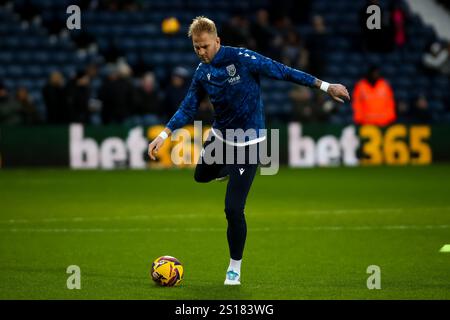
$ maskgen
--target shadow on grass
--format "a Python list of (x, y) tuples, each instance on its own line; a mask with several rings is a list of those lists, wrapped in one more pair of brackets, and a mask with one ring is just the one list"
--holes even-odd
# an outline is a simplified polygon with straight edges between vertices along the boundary
[(148, 287), (148, 291), (151, 295), (161, 299), (180, 299), (195, 300), (199, 299), (204, 300), (233, 300), (252, 299), (252, 290), (243, 286), (226, 286), (221, 283), (200, 283), (184, 282), (180, 286), (171, 288), (161, 287), (155, 284)]

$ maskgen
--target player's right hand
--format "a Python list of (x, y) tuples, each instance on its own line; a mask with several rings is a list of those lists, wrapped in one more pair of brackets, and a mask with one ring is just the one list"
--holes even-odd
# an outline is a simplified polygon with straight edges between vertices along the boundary
[(164, 139), (162, 137), (158, 136), (150, 143), (148, 149), (148, 153), (149, 157), (153, 160), (156, 160), (156, 155), (163, 144), (164, 143)]

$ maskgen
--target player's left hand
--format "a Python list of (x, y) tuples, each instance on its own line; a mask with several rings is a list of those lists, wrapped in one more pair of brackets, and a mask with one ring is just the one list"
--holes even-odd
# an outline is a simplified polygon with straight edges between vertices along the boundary
[(344, 103), (344, 99), (348, 100), (349, 102), (350, 98), (350, 97), (349, 93), (347, 89), (344, 85), (338, 84), (330, 84), (329, 89), (328, 87), (327, 93), (336, 101), (342, 103)]

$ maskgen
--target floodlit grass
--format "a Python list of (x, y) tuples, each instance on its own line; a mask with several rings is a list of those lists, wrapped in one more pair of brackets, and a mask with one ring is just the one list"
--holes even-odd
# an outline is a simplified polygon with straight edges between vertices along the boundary
[[(257, 176), (247, 201), (246, 211), (248, 234), (242, 269), (242, 285), (238, 287), (224, 287), (223, 282), (229, 259), (226, 237), (226, 221), (223, 210), (226, 183), (199, 184), (194, 182), (191, 170), (136, 171), (0, 170), (0, 299), (450, 299), (450, 253), (438, 252), (442, 246), (450, 243), (450, 165), (435, 165), (427, 167), (322, 168), (302, 170), (282, 168), (276, 176)], [(160, 255), (173, 255), (184, 264), (185, 276), (180, 287), (164, 288), (154, 285), (149, 276), (150, 263)], [(69, 290), (66, 286), (68, 265), (78, 265), (81, 269), (81, 290)], [(381, 290), (369, 290), (366, 285), (370, 264), (381, 267)]]

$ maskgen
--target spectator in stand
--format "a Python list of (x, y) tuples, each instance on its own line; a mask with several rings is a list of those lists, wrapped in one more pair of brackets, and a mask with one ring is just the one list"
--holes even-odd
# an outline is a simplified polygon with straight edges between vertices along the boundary
[(165, 117), (165, 119), (169, 119), (178, 109), (180, 104), (183, 100), (187, 92), (189, 84), (187, 81), (189, 76), (188, 70), (183, 67), (176, 67), (173, 71), (171, 76), (170, 85), (166, 89), (165, 96), (164, 109), (163, 113)]
[(0, 81), (0, 124), (5, 125), (31, 125), (39, 123), (40, 121), (39, 115), (35, 106), (26, 88), (20, 87), (17, 89), (15, 97), (11, 96), (5, 86)]
[(286, 15), (279, 17), (274, 21), (274, 30), (275, 34), (272, 43), (272, 55), (269, 57), (278, 61), (282, 60), (282, 52), (285, 45), (285, 40), (288, 36), (288, 33), (291, 32), (294, 27), (290, 18)]
[(354, 122), (359, 125), (370, 125), (385, 126), (393, 123), (396, 119), (395, 104), (393, 90), (387, 81), (381, 77), (379, 68), (375, 66), (371, 66), (366, 76), (357, 82), (354, 89), (352, 102)]
[(294, 26), (291, 19), (289, 15), (283, 15), (274, 20), (274, 24), (276, 32), (283, 38), (294, 28)]
[(429, 108), (429, 104), (427, 99), (425, 95), (423, 94), (419, 94), (414, 100), (412, 104), (412, 119), (413, 123), (430, 123), (432, 120), (432, 116)]
[(289, 93), (289, 97), (292, 105), (292, 116), (291, 121), (299, 121), (303, 123), (320, 122), (324, 122), (328, 120), (334, 107), (334, 103), (332, 101), (325, 99), (325, 95), (320, 92), (315, 93), (310, 88), (302, 86), (295, 85)]
[(255, 41), (256, 49), (262, 54), (271, 56), (271, 47), (274, 35), (274, 31), (270, 24), (268, 11), (264, 9), (259, 9), (256, 13), (256, 17), (254, 22), (250, 28), (252, 37)]
[(107, 74), (106, 79), (104, 79), (99, 89), (98, 97), (102, 104), (101, 110), (102, 124), (110, 124), (116, 120), (117, 109), (121, 106), (117, 106), (114, 95), (119, 89), (119, 76), (116, 65), (108, 65), (107, 68)]
[(250, 30), (250, 22), (245, 16), (240, 13), (236, 13), (232, 15), (230, 20), (225, 23), (222, 27), (221, 34), (221, 38), (223, 42), (231, 46), (240, 47), (247, 47), (255, 50), (255, 40), (252, 38)]
[(402, 1), (394, 1), (391, 3), (390, 14), (390, 36), (392, 37), (393, 45), (395, 48), (399, 49), (403, 48), (407, 41), (406, 34), (406, 27), (408, 18), (406, 9)]
[(396, 104), (397, 111), (396, 109), (397, 117), (397, 122), (407, 124), (412, 122), (411, 110), (410, 106), (407, 101), (403, 100), (399, 100)]
[(68, 82), (67, 89), (67, 104), (69, 111), (69, 122), (85, 123), (90, 123), (90, 119), (89, 102), (91, 92), (90, 91), (90, 78), (88, 74), (84, 71), (79, 71), (73, 79)]
[(109, 66), (107, 79), (103, 83), (99, 90), (98, 98), (102, 103), (102, 112), (101, 110), (103, 124), (109, 124), (111, 123), (122, 124), (126, 118), (130, 115), (134, 98), (134, 87), (130, 80), (131, 72), (131, 68), (124, 62)]
[(23, 123), (22, 112), (22, 107), (20, 103), (13, 97), (11, 97), (6, 87), (0, 81), (0, 125), (19, 125)]
[(67, 107), (66, 91), (65, 86), (65, 81), (63, 76), (59, 71), (55, 71), (51, 73), (47, 82), (43, 89), (42, 94), (46, 106), (47, 118), (47, 123), (52, 124), (64, 124), (69, 122), (69, 111)]
[(22, 120), (23, 124), (27, 125), (31, 125), (40, 123), (41, 121), (39, 114), (36, 107), (31, 98), (28, 91), (25, 87), (19, 87), (16, 92), (16, 97), (17, 101), (21, 106)]
[(308, 69), (308, 60), (309, 54), (303, 45), (299, 35), (294, 29), (290, 29), (285, 36), (285, 37), (281, 55), (281, 62), (285, 64), (294, 68), (304, 70)]
[(326, 60), (324, 56), (325, 53), (324, 48), (324, 44), (328, 43), (329, 35), (323, 17), (319, 15), (315, 15), (312, 20), (313, 31), (307, 42), (307, 48), (309, 52), (309, 68), (308, 70), (310, 74), (315, 74), (319, 78), (323, 75), (323, 71), (325, 67)]
[(397, 105), (397, 109), (398, 121), (402, 123), (413, 124), (426, 124), (432, 122), (432, 116), (431, 112), (429, 108), (429, 103), (427, 98), (425, 94), (420, 93), (409, 101), (399, 101)]
[(98, 67), (96, 63), (91, 63), (87, 65), (85, 69), (85, 73), (88, 75), (91, 80), (95, 79), (98, 75)]
[(157, 86), (155, 76), (153, 72), (147, 72), (142, 78), (139, 86), (136, 91), (134, 107), (135, 107), (134, 115), (131, 120), (136, 124), (148, 126), (164, 123), (161, 118), (162, 114), (160, 97), (157, 92), (156, 87)]
[(302, 123), (312, 122), (313, 118), (314, 107), (313, 104), (313, 94), (310, 88), (302, 86), (294, 86), (292, 90), (289, 93), (289, 97), (291, 101), (292, 107), (292, 121), (299, 121)]

